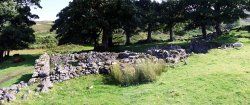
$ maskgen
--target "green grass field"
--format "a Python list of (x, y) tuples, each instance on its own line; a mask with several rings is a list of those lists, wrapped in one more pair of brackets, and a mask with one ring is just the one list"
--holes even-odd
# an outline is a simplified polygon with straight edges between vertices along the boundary
[(3, 87), (7, 87), (12, 85), (21, 81), (26, 81), (30, 79), (34, 70), (34, 68), (35, 60), (38, 59), (41, 54), (45, 53), (45, 52), (50, 54), (61, 53), (71, 53), (78, 52), (86, 50), (93, 50), (93, 47), (89, 46), (71, 45), (62, 45), (64, 46), (59, 46), (49, 49), (29, 49), (23, 50), (11, 51), (11, 55), (18, 54), (25, 59), (25, 61), (20, 63), (13, 63), (13, 57), (2, 63), (0, 63), (0, 88)]
[[(131, 105), (160, 105), (165, 104), (176, 105), (201, 105), (205, 104), (226, 105), (249, 105), (250, 103), (250, 56), (250, 40), (247, 38), (240, 38), (236, 41), (245, 42), (245, 47), (241, 49), (216, 49), (210, 50), (208, 54), (193, 54), (188, 60), (188, 65), (180, 64), (167, 68), (168, 72), (163, 73), (158, 79), (158, 81), (151, 83), (134, 86), (124, 87), (103, 83), (104, 77), (100, 75), (94, 75), (75, 79), (64, 82), (63, 83), (55, 84), (54, 88), (47, 94), (36, 94), (34, 93), (30, 94), (27, 101), (20, 100), (21, 95), (27, 92), (28, 89), (23, 90), (19, 95), (18, 100), (10, 104), (16, 105), (20, 104), (29, 105), (66, 105), (74, 103), (76, 105)], [(93, 89), (89, 89), (87, 88), (93, 85)], [(33, 90), (35, 86), (28, 88)], [(221, 41), (220, 39), (215, 41)]]
[(25, 60), (24, 62), (18, 63), (13, 63), (12, 61), (13, 59), (11, 58), (4, 62), (0, 64), (0, 87), (6, 87), (19, 82), (21, 81), (25, 81), (29, 80), (34, 69), (35, 59), (39, 58), (39, 57), (45, 50), (40, 49), (36, 49), (34, 50), (25, 50), (11, 51), (11, 55), (18, 54), (20, 54)]

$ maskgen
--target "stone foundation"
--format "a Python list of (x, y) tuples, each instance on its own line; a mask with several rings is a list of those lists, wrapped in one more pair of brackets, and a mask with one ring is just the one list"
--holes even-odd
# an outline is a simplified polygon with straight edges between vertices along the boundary
[[(82, 76), (94, 74), (110, 74), (110, 66), (117, 62), (124, 63), (129, 63), (134, 64), (140, 59), (150, 59), (154, 61), (164, 61), (167, 63), (177, 63), (185, 59), (189, 56), (184, 49), (179, 46), (175, 45), (165, 45), (167, 46), (156, 47), (148, 49), (147, 53), (137, 53), (128, 51), (119, 53), (103, 52), (104, 53), (98, 52), (92, 52), (76, 54), (63, 54), (51, 55), (45, 54), (41, 55), (39, 59), (36, 60), (35, 67), (32, 77), (28, 82), (29, 83), (22, 82), (16, 85), (10, 86), (12, 87), (0, 89), (0, 102), (6, 102), (11, 101), (16, 99), (15, 95), (19, 92), (21, 88), (26, 87), (29, 85), (32, 85), (36, 83), (39, 84), (36, 90), (38, 92), (47, 93), (49, 89), (53, 88), (53, 83), (61, 82)], [(28, 97), (24, 97), (25, 100)]]

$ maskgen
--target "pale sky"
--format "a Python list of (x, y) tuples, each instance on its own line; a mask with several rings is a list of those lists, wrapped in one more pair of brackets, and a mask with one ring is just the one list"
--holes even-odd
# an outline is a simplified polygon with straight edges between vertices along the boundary
[(41, 9), (37, 8), (39, 9), (34, 9), (33, 7), (31, 12), (38, 15), (41, 18), (37, 20), (41, 21), (48, 20), (52, 21), (50, 20), (54, 21), (56, 19), (56, 15), (64, 8), (67, 6), (68, 6), (69, 2), (73, 0), (41, 0), (41, 3), (40, 3), (43, 8)]
[[(71, 0), (41, 0), (41, 6), (44, 8), (40, 9), (34, 9), (33, 7), (31, 12), (38, 15), (40, 18), (39, 17), (38, 21), (43, 21), (48, 20), (53, 21), (58, 18), (55, 16), (65, 7), (69, 4), (70, 1), (73, 1)], [(157, 1), (163, 1), (161, 0), (154, 0)]]

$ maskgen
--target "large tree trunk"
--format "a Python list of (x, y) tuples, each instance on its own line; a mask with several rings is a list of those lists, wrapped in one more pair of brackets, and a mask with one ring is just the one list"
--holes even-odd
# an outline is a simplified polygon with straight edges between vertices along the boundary
[(2, 50), (0, 50), (0, 61), (1, 63), (4, 59), (4, 51)]
[(109, 47), (110, 47), (114, 46), (113, 39), (113, 35), (111, 30), (111, 33), (109, 33), (108, 43)]
[(93, 35), (94, 45), (94, 49), (95, 51), (98, 47), (99, 46), (98, 41), (98, 36), (97, 32), (94, 32)]
[(174, 31), (173, 27), (170, 27), (169, 29), (170, 35), (170, 39), (168, 40), (172, 42), (173, 40), (174, 42)]
[(216, 20), (216, 24), (215, 27), (217, 35), (222, 35), (221, 24), (221, 22), (217, 21)]
[(101, 50), (107, 51), (109, 47), (109, 46), (113, 44), (113, 42), (111, 38), (112, 38), (112, 30), (108, 28), (104, 28), (106, 29), (103, 29), (102, 44), (103, 49)]
[(130, 36), (131, 38), (131, 32), (129, 31), (124, 32), (126, 33), (126, 41), (125, 45), (130, 45), (131, 43)]
[(207, 36), (206, 25), (203, 25), (201, 26), (203, 38), (206, 39), (207, 39)]
[(102, 45), (103, 49), (102, 47), (103, 50), (107, 50), (109, 46), (108, 45), (108, 39), (109, 35), (108, 34), (108, 30), (107, 29), (103, 29), (102, 41)]
[(151, 30), (152, 26), (150, 24), (147, 30), (148, 32), (147, 40), (146, 41), (150, 43), (151, 41), (152, 43), (152, 28)]
[[(215, 19), (216, 22), (215, 27), (217, 35), (222, 35), (221, 24), (222, 23), (219, 18), (220, 18), (218, 15)], [(220, 14), (221, 9), (220, 6), (221, 8), (220, 4), (216, 4), (214, 7), (217, 15)]]

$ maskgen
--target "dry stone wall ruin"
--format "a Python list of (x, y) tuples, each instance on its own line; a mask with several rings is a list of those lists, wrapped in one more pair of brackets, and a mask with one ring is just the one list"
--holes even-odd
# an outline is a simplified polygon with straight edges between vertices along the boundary
[[(76, 54), (59, 54), (51, 55), (45, 54), (41, 55), (39, 59), (36, 60), (35, 65), (35, 69), (33, 73), (32, 77), (27, 83), (23, 82), (12, 86), (8, 88), (4, 88), (0, 89), (0, 103), (8, 102), (16, 99), (15, 94), (19, 93), (20, 89), (35, 84), (39, 84), (36, 90), (37, 92), (41, 92), (45, 93), (49, 91), (49, 89), (53, 88), (53, 84), (56, 83), (61, 82), (82, 76), (94, 74), (110, 74), (110, 69), (109, 67), (117, 62), (124, 63), (130, 63), (132, 64), (137, 62), (137, 59), (150, 59), (156, 61), (164, 61), (167, 63), (177, 63), (185, 59), (189, 56), (186, 52), (184, 48), (183, 50), (180, 46), (174, 45), (165, 45), (167, 46), (155, 47), (151, 48), (145, 53), (141, 53), (129, 52), (129, 51), (117, 53), (107, 52), (92, 52)], [(27, 95), (23, 95), (26, 100)]]

